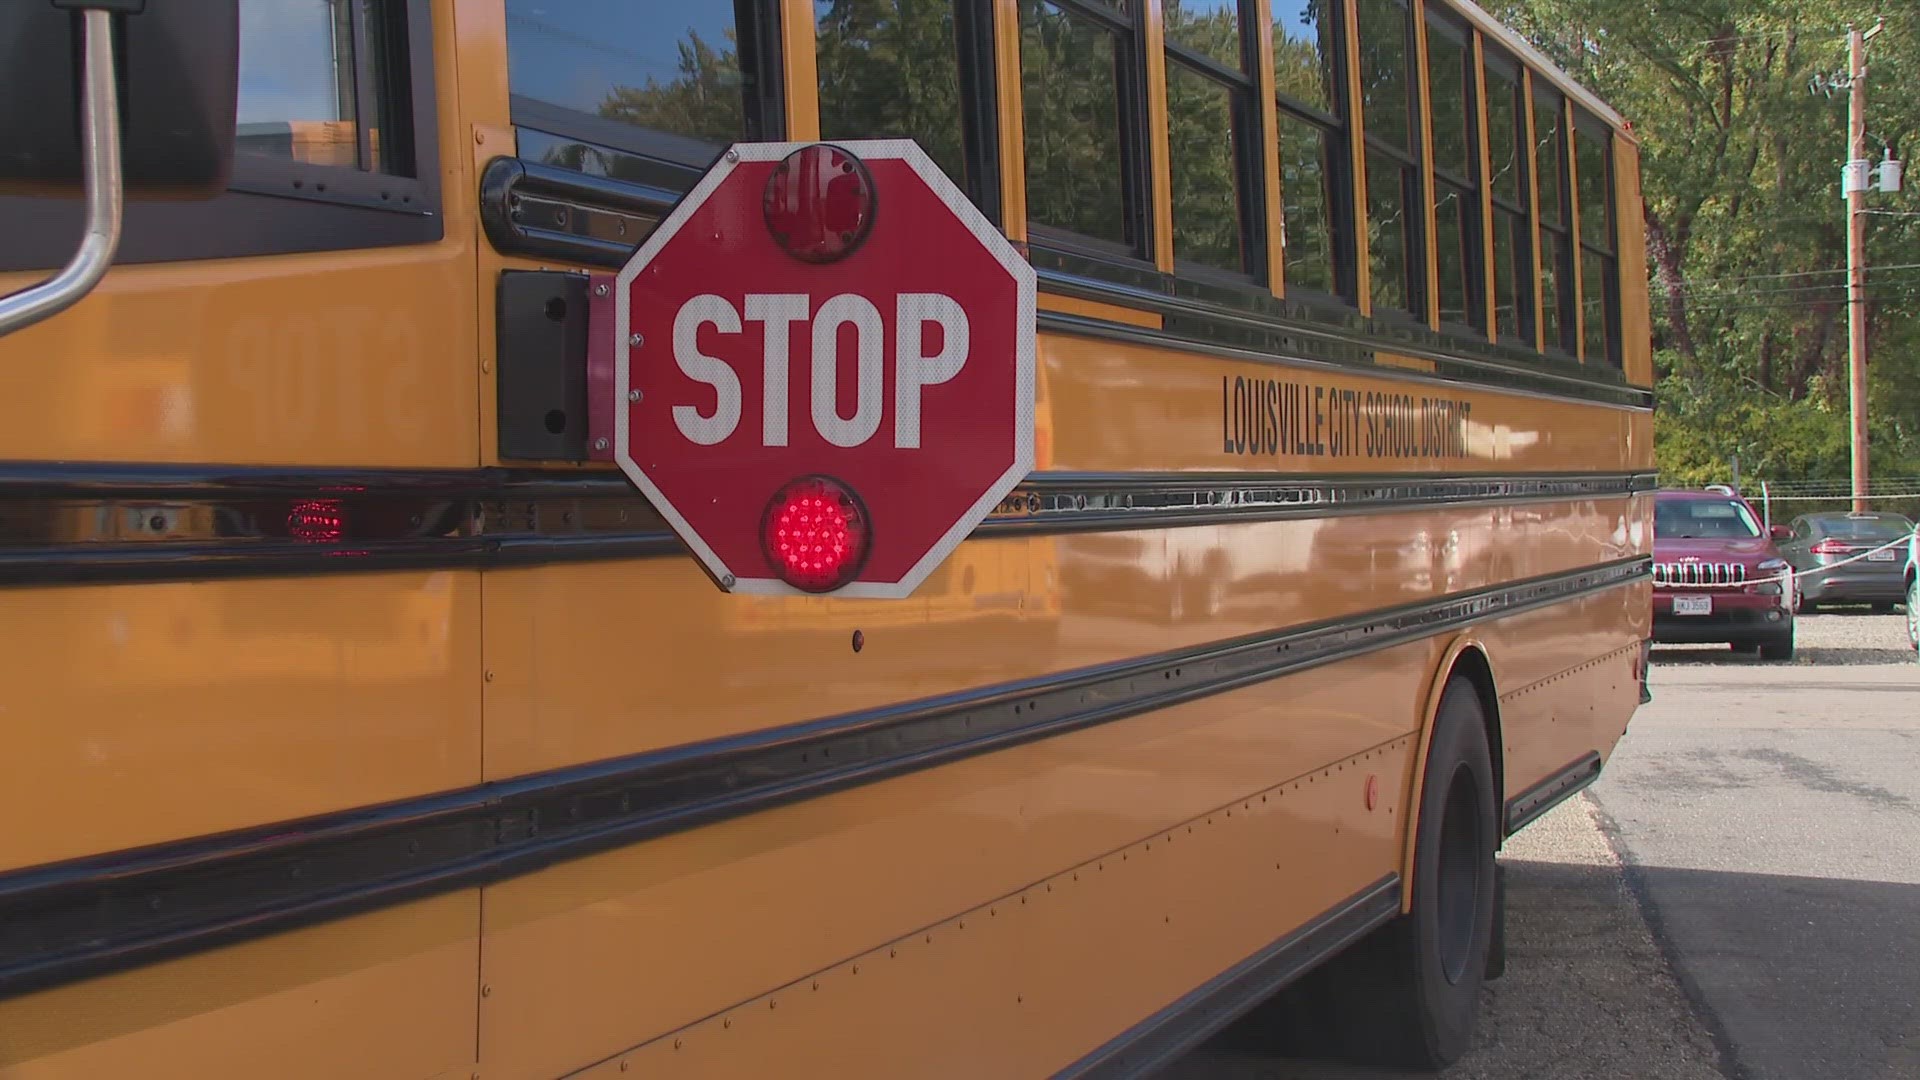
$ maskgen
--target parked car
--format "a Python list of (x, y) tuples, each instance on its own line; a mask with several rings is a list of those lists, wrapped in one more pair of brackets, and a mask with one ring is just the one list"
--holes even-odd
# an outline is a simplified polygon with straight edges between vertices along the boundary
[(1654, 563), (1653, 637), (1656, 642), (1701, 644), (1725, 642), (1741, 652), (1757, 652), (1766, 660), (1790, 660), (1794, 651), (1794, 618), (1791, 583), (1782, 579), (1791, 569), (1772, 541), (1788, 535), (1785, 526), (1762, 529), (1760, 516), (1742, 497), (1713, 491), (1662, 490), (1656, 493), (1654, 519)]
[[(1790, 536), (1778, 544), (1782, 555), (1794, 566), (1801, 599), (1800, 611), (1814, 611), (1823, 603), (1869, 603), (1877, 613), (1890, 614), (1906, 594), (1906, 573), (1911, 561), (1907, 545), (1884, 546), (1912, 535), (1915, 523), (1902, 515), (1890, 513), (1851, 513), (1838, 511), (1807, 514), (1793, 519), (1788, 526)], [(1863, 560), (1847, 561), (1868, 552)]]

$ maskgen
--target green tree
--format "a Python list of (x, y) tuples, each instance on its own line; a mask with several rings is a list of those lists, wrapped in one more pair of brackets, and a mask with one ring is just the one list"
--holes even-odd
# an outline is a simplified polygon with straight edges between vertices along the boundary
[[(1847, 322), (1845, 221), (1837, 183), (1846, 147), (1846, 90), (1833, 84), (1846, 71), (1846, 23), (1872, 24), (1874, 8), (1863, 0), (1509, 0), (1494, 11), (1632, 121), (1642, 146), (1644, 208), (1659, 387), (1656, 444), (1662, 470), (1681, 482), (1724, 479), (1728, 456), (1739, 453), (1744, 473), (1788, 479), (1844, 477), (1847, 472)], [(1895, 216), (1920, 210), (1920, 199), (1873, 196), (1868, 243), (1869, 264), (1890, 268), (1870, 278), (1867, 304), (1874, 470), (1910, 473), (1920, 468), (1920, 307), (1920, 270), (1892, 268), (1920, 265), (1920, 218)], [(1920, 74), (1920, 18), (1907, 6), (1872, 44), (1868, 129), (1879, 141), (1906, 146), (1920, 130), (1920, 104), (1908, 90)]]
[(729, 28), (725, 48), (716, 48), (692, 30), (678, 46), (678, 77), (663, 83), (649, 76), (645, 87), (615, 87), (599, 107), (600, 116), (642, 127), (687, 136), (721, 146), (740, 139), (745, 129), (743, 85), (738, 56), (736, 32)]

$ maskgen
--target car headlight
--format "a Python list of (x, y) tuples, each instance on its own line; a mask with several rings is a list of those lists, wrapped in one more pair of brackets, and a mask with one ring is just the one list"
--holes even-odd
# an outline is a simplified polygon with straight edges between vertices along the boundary
[(1786, 560), (1778, 558), (1770, 558), (1757, 564), (1757, 569), (1766, 572), (1775, 572), (1787, 569), (1790, 565)]

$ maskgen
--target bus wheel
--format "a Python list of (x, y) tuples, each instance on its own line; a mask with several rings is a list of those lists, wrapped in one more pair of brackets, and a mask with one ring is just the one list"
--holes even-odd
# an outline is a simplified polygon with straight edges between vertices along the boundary
[(1412, 911), (1379, 929), (1337, 961), (1330, 988), (1337, 997), (1343, 1055), (1371, 1065), (1433, 1070), (1449, 1066), (1469, 1048), (1492, 941), (1495, 898), (1495, 792), (1481, 698), (1470, 681), (1456, 677), (1444, 692), (1429, 750), (1415, 845)]

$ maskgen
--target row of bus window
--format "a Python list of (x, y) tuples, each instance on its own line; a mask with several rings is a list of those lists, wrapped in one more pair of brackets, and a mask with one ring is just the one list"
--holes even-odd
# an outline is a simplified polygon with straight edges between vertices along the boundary
[[(1270, 0), (1286, 291), (1355, 300), (1361, 286), (1353, 221), (1365, 211), (1368, 295), (1375, 313), (1395, 312), (1451, 330), (1532, 346), (1536, 333), (1550, 351), (1618, 362), (1618, 284), (1609, 129), (1576, 109), (1520, 67), (1432, 3), (1418, 28), (1407, 0)], [(779, 136), (775, 34), (760, 4), (605, 0), (506, 0), (510, 79), (523, 154), (665, 187), (685, 187), (727, 142)], [(1121, 261), (1153, 258), (1146, 6), (1139, 0), (1018, 0), (1027, 223), (1034, 242)], [(911, 136), (982, 205), (997, 213), (990, 87), (979, 86), (994, 49), (984, 0), (816, 0), (814, 10), (821, 135), (826, 138)], [(1266, 276), (1265, 145), (1253, 0), (1163, 0), (1163, 32), (1173, 253), (1179, 273), (1262, 281)], [(1342, 2), (1355, 3), (1360, 124), (1354, 125)], [(1426, 135), (1416, 56), (1424, 32), (1431, 138)], [(1353, 207), (1356, 156), (1365, 169), (1365, 207)], [(1437, 289), (1428, 289), (1428, 244), (1438, 263)], [(1431, 205), (1424, 184), (1428, 158), (1434, 171)], [(1361, 154), (1351, 152), (1355, 126), (1363, 130)]]
[[(1557, 94), (1433, 5), (1417, 29), (1407, 0), (1354, 0), (1363, 144), (1355, 156), (1342, 0), (1270, 0), (1281, 189), (1285, 289), (1355, 299), (1360, 289), (1353, 221), (1365, 220), (1370, 305), (1508, 342), (1541, 340), (1550, 351), (1618, 360), (1618, 284), (1609, 131)], [(729, 141), (778, 136), (777, 30), (763, 2), (506, 0), (510, 77), (524, 154), (671, 190), (684, 188)], [(1150, 259), (1152, 217), (1144, 18), (1140, 0), (1018, 0), (1027, 215), (1035, 240), (1122, 258)], [(986, 0), (815, 0), (814, 13), (821, 130), (826, 137), (912, 136), (990, 212), (997, 212), (989, 77), (993, 44)], [(1264, 145), (1252, 3), (1239, 0), (1164, 0), (1163, 31), (1173, 250), (1182, 272), (1265, 277)], [(241, 148), (255, 153), (352, 167), (356, 140), (368, 171), (405, 174), (401, 124), (387, 116), (399, 98), (386, 95), (389, 43), (379, 35), (401, 14), (401, 0), (247, 0), (242, 9)], [(1425, 35), (1429, 137), (1422, 121), (1416, 32)], [(1352, 206), (1357, 158), (1364, 173), (1365, 207)], [(1425, 269), (1428, 244), (1440, 270), (1431, 296)], [(383, 117), (389, 122), (357, 141), (353, 132)], [(1432, 205), (1425, 189), (1426, 157), (1433, 169)]]

